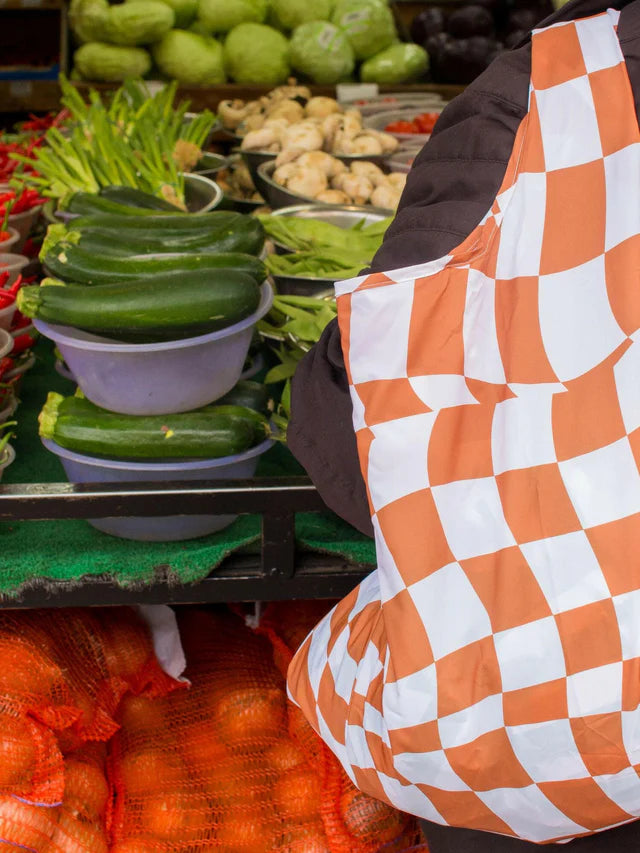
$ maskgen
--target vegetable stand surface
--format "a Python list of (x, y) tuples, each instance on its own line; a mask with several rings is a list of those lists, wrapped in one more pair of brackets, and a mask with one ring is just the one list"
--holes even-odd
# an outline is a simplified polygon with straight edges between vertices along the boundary
[[(183, 602), (338, 597), (350, 590), (370, 569), (374, 561), (374, 543), (327, 511), (317, 493), (288, 452), (278, 445), (263, 457), (255, 480), (181, 484), (158, 488), (157, 484), (69, 486), (58, 458), (44, 450), (37, 434), (37, 416), (49, 391), (71, 394), (74, 386), (54, 372), (51, 345), (43, 340), (37, 347), (37, 362), (21, 389), (22, 402), (17, 413), (16, 462), (8, 468), (0, 488), (0, 605), (5, 606), (50, 606), (152, 602)], [(200, 539), (171, 543), (137, 542), (110, 537), (90, 527), (84, 519), (99, 516), (158, 515), (205, 512), (239, 512), (239, 519), (223, 531)]]

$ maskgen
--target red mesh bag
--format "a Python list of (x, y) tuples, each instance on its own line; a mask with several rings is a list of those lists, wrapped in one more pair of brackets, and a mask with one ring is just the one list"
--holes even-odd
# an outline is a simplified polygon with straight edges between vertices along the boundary
[[(242, 617), (231, 613), (189, 609), (178, 614), (191, 687), (157, 700), (125, 696), (117, 715), (122, 728), (110, 743), (109, 771), (114, 795), (110, 827), (113, 853), (202, 853), (207, 850), (228, 853), (329, 853), (336, 851), (373, 853), (390, 841), (389, 853), (406, 849), (417, 837), (415, 821), (356, 791), (340, 767), (295, 707), (287, 702), (283, 673), (274, 662), (274, 649), (283, 659), (292, 655), (278, 635), (268, 637), (247, 628)], [(283, 631), (289, 639), (309, 627), (291, 625)], [(322, 615), (315, 604), (308, 609), (313, 622)]]
[(31, 803), (52, 806), (62, 802), (65, 782), (63, 755), (79, 750), (87, 741), (107, 741), (118, 727), (113, 717), (121, 699), (127, 692), (148, 692), (154, 695), (171, 690), (178, 684), (162, 671), (155, 657), (147, 627), (130, 608), (97, 610), (16, 611), (0, 613), (0, 795), (14, 796)]
[[(354, 787), (337, 759), (308, 723), (297, 706), (288, 701), (288, 730), (293, 741), (298, 744), (308, 763), (317, 773), (320, 789), (320, 813), (331, 853), (376, 853), (381, 850), (390, 853), (409, 850), (426, 850), (416, 818), (391, 808), (386, 804), (363, 793)], [(257, 631), (268, 638), (273, 646), (275, 662), (285, 678), (289, 664), (295, 652), (315, 625), (329, 612), (336, 602), (318, 601), (273, 602), (266, 608)]]

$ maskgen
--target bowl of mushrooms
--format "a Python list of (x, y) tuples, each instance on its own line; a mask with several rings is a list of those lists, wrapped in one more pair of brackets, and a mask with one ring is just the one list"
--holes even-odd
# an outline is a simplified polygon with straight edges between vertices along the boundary
[(282, 99), (270, 104), (263, 112), (250, 115), (236, 128), (241, 137), (240, 149), (252, 173), (268, 159), (275, 157), (278, 167), (295, 159), (303, 152), (324, 151), (348, 163), (352, 161), (366, 161), (381, 164), (392, 155), (399, 145), (398, 140), (392, 135), (379, 130), (365, 127), (361, 113), (356, 109), (346, 109), (333, 98), (318, 96), (304, 100)]
[(220, 206), (223, 209), (229, 209), (248, 214), (252, 213), (265, 205), (265, 201), (257, 191), (254, 182), (246, 164), (239, 155), (232, 155), (228, 160), (227, 167), (216, 176), (218, 184), (225, 194)]
[(259, 192), (273, 209), (308, 202), (332, 205), (345, 205), (366, 208), (372, 206), (392, 214), (398, 205), (406, 179), (406, 173), (390, 172), (370, 161), (353, 162), (349, 165), (325, 152), (313, 151), (303, 153), (295, 160), (279, 166), (273, 161), (265, 163), (258, 169), (255, 183)]

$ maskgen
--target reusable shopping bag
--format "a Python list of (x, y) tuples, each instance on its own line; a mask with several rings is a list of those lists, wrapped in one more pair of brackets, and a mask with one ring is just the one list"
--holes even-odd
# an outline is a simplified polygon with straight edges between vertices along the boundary
[(529, 111), (518, 130), (502, 186), (488, 213), (469, 237), (445, 257), (421, 265), (357, 278), (336, 285), (338, 313), (359, 455), (374, 525), (378, 568), (316, 627), (300, 648), (289, 670), (289, 692), (362, 790), (427, 820), (510, 835), (536, 842), (568, 840), (640, 817), (640, 138), (631, 88), (617, 35), (618, 11), (609, 12), (533, 32)]

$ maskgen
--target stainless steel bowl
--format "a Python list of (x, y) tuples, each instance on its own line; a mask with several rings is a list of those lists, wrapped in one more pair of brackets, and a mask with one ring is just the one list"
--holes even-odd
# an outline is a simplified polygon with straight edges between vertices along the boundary
[[(268, 162), (262, 164), (257, 171), (255, 180), (256, 188), (260, 194), (274, 211), (281, 208), (305, 203), (325, 208), (331, 208), (335, 206), (318, 202), (313, 199), (299, 194), (293, 193), (273, 180), (273, 174), (275, 170), (275, 162)], [(367, 213), (372, 211), (381, 212), (386, 216), (394, 215), (394, 211), (368, 206), (353, 206), (353, 209)]]
[(228, 166), (228, 158), (212, 152), (205, 152), (191, 174), (203, 175), (201, 176), (212, 178), (220, 171)]
[(286, 295), (307, 296), (317, 296), (334, 287), (334, 280), (330, 279), (313, 277), (300, 277), (276, 275), (271, 274), (271, 277), (275, 285), (278, 294)]
[(188, 211), (192, 213), (205, 213), (219, 206), (223, 199), (224, 193), (216, 182), (205, 176), (192, 173), (188, 173), (184, 175), (185, 181), (185, 203)]
[[(366, 208), (355, 206), (327, 205), (315, 203), (289, 206), (273, 211), (274, 216), (290, 216), (299, 218), (320, 220), (345, 229), (350, 228), (363, 221), (366, 226), (383, 220), (389, 217), (390, 213), (385, 210), (371, 206)], [(281, 243), (272, 240), (277, 252), (281, 254), (295, 252), (296, 250)]]
[(254, 150), (250, 150), (234, 149), (234, 153), (239, 154), (245, 163), (252, 178), (255, 184), (256, 173), (259, 167), (264, 163), (272, 161), (277, 157), (277, 152), (273, 152)]

